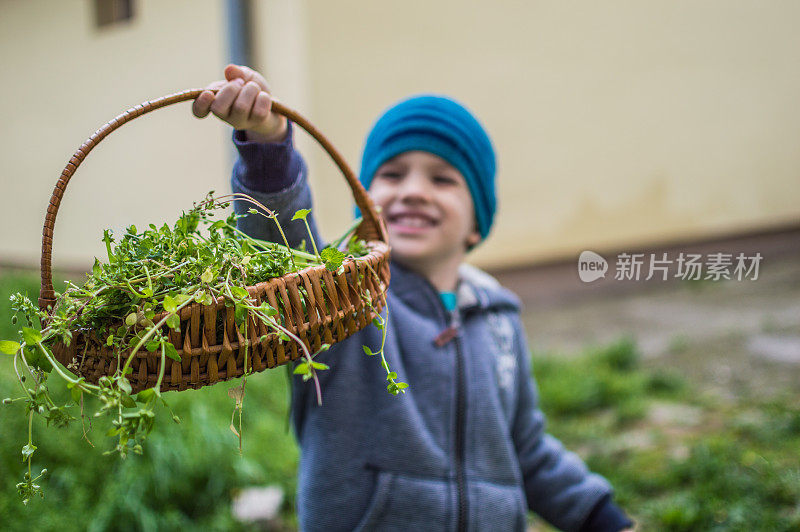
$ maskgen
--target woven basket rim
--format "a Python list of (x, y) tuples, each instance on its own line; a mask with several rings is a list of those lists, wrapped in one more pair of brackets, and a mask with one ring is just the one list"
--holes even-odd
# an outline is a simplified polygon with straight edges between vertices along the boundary
[[(364, 217), (354, 235), (366, 241), (368, 251), (364, 256), (344, 259), (345, 273), (332, 273), (323, 265), (313, 265), (245, 287), (252, 298), (261, 299), (266, 296), (282, 307), (288, 330), (294, 329), (303, 348), (319, 349), (321, 342), (338, 342), (368, 325), (385, 305), (390, 273), (389, 264), (390, 252), (385, 223), (360, 181), (341, 155), (321, 132), (299, 113), (273, 100), (273, 110), (300, 126), (316, 140), (331, 157), (343, 174)], [(215, 301), (209, 306), (193, 301), (178, 312), (181, 323), (188, 322), (187, 329), (170, 330), (165, 324), (167, 339), (187, 356), (179, 361), (157, 357), (145, 349), (138, 349), (129, 368), (136, 373), (130, 377), (134, 391), (154, 381), (155, 369), (161, 363), (169, 374), (161, 384), (162, 391), (196, 388), (286, 363), (297, 358), (298, 347), (294, 341), (285, 346), (280, 341), (264, 340), (254, 343), (250, 331), (243, 336), (233, 322), (233, 310), (225, 304), (229, 298), (212, 296)], [(52, 249), (55, 221), (63, 195), (72, 176), (94, 147), (121, 125), (159, 108), (198, 97), (206, 89), (191, 89), (146, 102), (129, 109), (101, 127), (81, 145), (64, 168), (51, 196), (42, 233), (40, 308), (51, 313), (56, 300), (52, 282)], [(77, 371), (91, 382), (118, 369), (115, 361), (102, 353), (107, 349), (95, 330), (73, 328), (77, 332), (70, 345), (55, 341), (53, 345), (57, 360), (65, 365), (76, 360), (79, 337), (85, 352)], [(211, 323), (223, 340), (208, 341), (205, 327)], [(130, 359), (132, 347), (117, 352), (117, 358)], [(164, 310), (154, 316), (153, 323), (159, 323), (168, 313)], [(333, 288), (327, 295), (322, 295), (327, 282), (333, 278)], [(374, 275), (360, 275), (367, 271), (362, 263), (368, 265)], [(369, 291), (367, 302), (362, 301), (364, 288)], [(252, 355), (249, 361), (246, 354), (252, 343)], [(98, 354), (87, 355), (94, 349)]]

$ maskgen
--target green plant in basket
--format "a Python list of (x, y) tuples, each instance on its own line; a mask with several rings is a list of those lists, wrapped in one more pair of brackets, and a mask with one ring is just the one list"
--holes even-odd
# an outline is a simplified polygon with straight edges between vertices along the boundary
[[(17, 488), (23, 503), (43, 494), (40, 484), (48, 469), (34, 475), (32, 464), (36, 449), (32, 432), (33, 416), (44, 417), (48, 426), (63, 427), (80, 419), (88, 443), (87, 417), (107, 416), (113, 425), (105, 435), (115, 439), (115, 447), (107, 452), (126, 457), (130, 452), (142, 454), (142, 443), (152, 429), (161, 404), (177, 423), (181, 422), (166, 401), (161, 390), (168, 358), (181, 363), (181, 353), (170, 338), (170, 330), (181, 331), (181, 310), (194, 303), (209, 307), (222, 303), (232, 311), (236, 328), (243, 338), (251, 338), (253, 324), (263, 324), (260, 342), (273, 341), (297, 346), (304, 358), (292, 371), (315, 384), (318, 402), (323, 401), (317, 373), (329, 368), (314, 357), (331, 346), (322, 343), (314, 353), (286, 324), (283, 305), (274, 306), (251, 296), (246, 287), (310, 267), (321, 266), (342, 276), (344, 260), (364, 255), (369, 247), (354, 236), (357, 224), (329, 246), (319, 251), (309, 229), (312, 252), (291, 248), (284, 235), (282, 244), (252, 238), (236, 228), (237, 215), (219, 215), (235, 196), (254, 205), (250, 215), (262, 215), (274, 221), (283, 236), (276, 214), (243, 194), (216, 197), (210, 192), (206, 199), (181, 215), (173, 225), (151, 226), (142, 231), (131, 225), (117, 242), (109, 229), (103, 233), (108, 262), (97, 261), (83, 286), (68, 282), (48, 313), (21, 294), (12, 295), (13, 323), (22, 320), (18, 339), (0, 341), (0, 352), (11, 356), (21, 392), (20, 397), (3, 399), (4, 405), (23, 404), (28, 418), (27, 441), (20, 451), (28, 469)], [(95, 382), (89, 382), (81, 371), (86, 357), (78, 355), (62, 365), (53, 350), (54, 346), (71, 346), (78, 334), (112, 353), (112, 367)], [(132, 364), (139, 352), (155, 353), (160, 360), (157, 379), (153, 386), (137, 390)], [(244, 370), (241, 383), (228, 391), (235, 404), (230, 427), (241, 443), (241, 414), (245, 393), (246, 377), (254, 371), (249, 356), (250, 343), (244, 341)], [(365, 346), (367, 354), (380, 355), (387, 374), (387, 391), (396, 395), (408, 387), (387, 367), (382, 344), (376, 352)], [(50, 386), (63, 383), (69, 391), (70, 402), (59, 405), (50, 393)], [(360, 293), (362, 303), (378, 315), (373, 322), (386, 334), (386, 319), (376, 311), (369, 293)], [(97, 412), (86, 413), (86, 395), (99, 398)], [(303, 209), (292, 218), (305, 220), (310, 211)], [(370, 266), (366, 274), (378, 276)], [(238, 431), (234, 422), (239, 413)]]

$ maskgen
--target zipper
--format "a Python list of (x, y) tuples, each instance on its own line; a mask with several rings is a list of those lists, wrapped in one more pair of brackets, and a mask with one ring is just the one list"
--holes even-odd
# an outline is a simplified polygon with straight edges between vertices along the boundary
[(457, 532), (467, 532), (468, 503), (466, 491), (465, 468), (465, 451), (464, 447), (465, 433), (465, 412), (466, 406), (464, 361), (459, 338), (460, 328), (460, 315), (458, 307), (451, 311), (447, 310), (441, 300), (438, 291), (428, 280), (423, 278), (435, 296), (436, 301), (446, 317), (449, 313), (449, 324), (434, 340), (435, 345), (442, 347), (453, 340), (456, 352), (456, 393), (456, 438), (455, 443), (456, 465), (456, 474), (458, 505)]
[(463, 356), (458, 333), (459, 323), (458, 308), (451, 312), (451, 321), (450, 328), (456, 332), (453, 337), (456, 353), (457, 388), (456, 407), (456, 438), (455, 442), (456, 464), (456, 474), (458, 498), (458, 515), (457, 528), (459, 532), (466, 531), (468, 504), (466, 493), (465, 470), (465, 450), (464, 446), (465, 438), (465, 374)]

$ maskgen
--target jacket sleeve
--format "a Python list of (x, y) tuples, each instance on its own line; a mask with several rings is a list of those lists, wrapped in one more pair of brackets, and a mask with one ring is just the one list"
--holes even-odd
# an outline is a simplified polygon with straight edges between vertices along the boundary
[(522, 474), (528, 507), (557, 528), (567, 531), (577, 531), (581, 529), (596, 506), (609, 498), (612, 490), (607, 481), (600, 476), (590, 472), (578, 456), (564, 448), (560, 442), (545, 432), (545, 417), (539, 406), (536, 386), (531, 375), (530, 355), (521, 322), (516, 318), (518, 369), (518, 403), (512, 427), (512, 435)]
[[(234, 132), (234, 143), (239, 155), (233, 169), (231, 184), (234, 193), (246, 194), (267, 208), (275, 212), (290, 246), (296, 247), (304, 240), (311, 249), (308, 232), (302, 220), (291, 221), (298, 209), (312, 209), (312, 198), (307, 178), (307, 167), (300, 153), (294, 149), (292, 141), (292, 129), (291, 124), (286, 141), (278, 143), (261, 143), (246, 141), (239, 131)], [(284, 243), (275, 221), (261, 215), (248, 213), (254, 208), (263, 213), (264, 209), (238, 198), (234, 203), (235, 213), (245, 216), (237, 221), (239, 229), (252, 237), (273, 242)], [(310, 228), (316, 243), (321, 250), (324, 246), (319, 234), (312, 211), (308, 218)]]
[[(289, 244), (295, 248), (303, 240), (308, 241), (308, 232), (302, 220), (290, 220), (298, 209), (312, 209), (312, 198), (307, 178), (307, 167), (300, 153), (295, 150), (292, 141), (291, 121), (286, 141), (277, 143), (259, 143), (247, 141), (240, 132), (234, 132), (233, 141), (239, 155), (232, 172), (231, 184), (233, 192), (246, 194), (266, 207), (276, 212)], [(242, 200), (234, 200), (234, 209), (237, 214), (246, 215), (237, 221), (238, 229), (255, 238), (281, 243), (283, 240), (273, 220), (248, 212), (254, 205)], [(298, 440), (306, 409), (316, 400), (312, 382), (302, 382), (301, 376), (290, 374), (290, 414), (293, 419)], [(312, 212), (307, 218), (318, 247), (322, 248), (323, 244), (316, 227)], [(323, 361), (329, 353), (323, 353), (316, 360)]]

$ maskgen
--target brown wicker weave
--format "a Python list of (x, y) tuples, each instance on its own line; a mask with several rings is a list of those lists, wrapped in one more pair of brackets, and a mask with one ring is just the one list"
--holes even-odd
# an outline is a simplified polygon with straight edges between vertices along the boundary
[[(345, 261), (342, 273), (334, 273), (322, 266), (309, 268), (248, 287), (248, 293), (260, 304), (263, 300), (280, 311), (281, 324), (301, 339), (313, 353), (324, 343), (332, 344), (344, 339), (369, 324), (385, 303), (385, 293), (389, 280), (389, 251), (384, 224), (367, 193), (340, 154), (318, 130), (299, 114), (276, 101), (271, 108), (300, 126), (316, 139), (332, 158), (344, 175), (364, 218), (356, 234), (367, 241), (370, 252), (364, 257)], [(250, 318), (248, 329), (250, 337), (245, 339), (234, 323), (234, 308), (225, 306), (224, 299), (218, 299), (211, 305), (191, 304), (180, 311), (181, 331), (163, 328), (181, 357), (181, 362), (166, 359), (165, 376), (161, 385), (161, 391), (196, 388), (244, 375), (245, 351), (250, 369), (258, 371), (278, 366), (301, 356), (297, 343), (282, 341), (261, 322)], [(124, 112), (97, 130), (76, 152), (64, 169), (53, 191), (44, 224), (42, 246), (40, 307), (47, 310), (55, 304), (51, 267), (51, 251), (54, 224), (64, 191), (75, 171), (92, 149), (111, 132), (127, 122), (156, 109), (180, 102), (194, 99), (204, 90), (192, 89), (143, 103)], [(59, 362), (70, 367), (91, 382), (97, 382), (100, 377), (114, 374), (118, 362), (112, 351), (90, 333), (75, 331), (70, 345), (55, 344), (53, 350)], [(135, 392), (153, 386), (157, 380), (161, 358), (160, 352), (139, 350), (131, 364), (133, 371), (129, 378)], [(368, 294), (372, 308), (361, 299)], [(122, 353), (122, 361), (128, 360), (129, 350)]]

